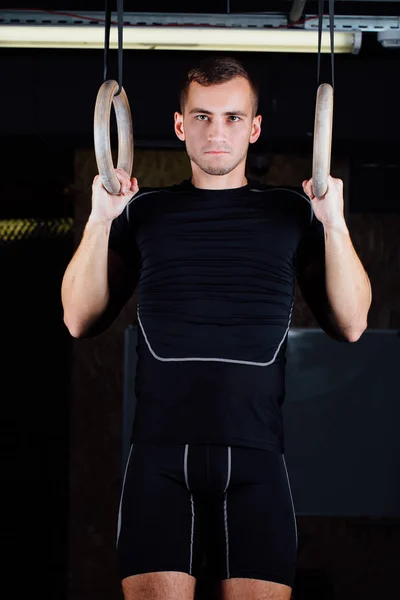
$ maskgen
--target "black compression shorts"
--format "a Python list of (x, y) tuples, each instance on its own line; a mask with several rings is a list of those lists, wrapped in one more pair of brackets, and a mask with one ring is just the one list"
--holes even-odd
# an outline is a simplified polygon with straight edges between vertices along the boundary
[(132, 445), (123, 483), (118, 523), (117, 552), (121, 579), (137, 574), (164, 571), (180, 571), (197, 578), (205, 560), (211, 577), (220, 580), (230, 578), (251, 578), (280, 583), (293, 587), (297, 554), (297, 532), (295, 515), (287, 470), (283, 454), (269, 450), (219, 445), (162, 445), (143, 442)]

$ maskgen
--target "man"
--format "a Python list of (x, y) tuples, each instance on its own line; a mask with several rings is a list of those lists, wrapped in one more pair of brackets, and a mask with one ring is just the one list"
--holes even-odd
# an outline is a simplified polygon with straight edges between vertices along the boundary
[(296, 279), (320, 326), (334, 339), (355, 342), (365, 330), (372, 296), (369, 280), (352, 244), (343, 213), (343, 181), (330, 177), (328, 190), (323, 198), (313, 197), (311, 180), (302, 182), (304, 192), (261, 185), (246, 180), (245, 167), (249, 143), (256, 143), (261, 131), (257, 88), (245, 68), (233, 58), (219, 57), (205, 60), (189, 72), (181, 93), (181, 112), (175, 113), (175, 133), (185, 143), (192, 170), (192, 179), (170, 187), (139, 190), (137, 180), (116, 169), (121, 186), (120, 195), (109, 195), (96, 175), (93, 185), (92, 209), (80, 244), (65, 273), (61, 289), (65, 323), (73, 337), (92, 336), (110, 325), (137, 287), (138, 359), (136, 378), (137, 404), (119, 511), (117, 549), (125, 600), (193, 600), (196, 581), (204, 554), (221, 599), (227, 600), (289, 600), (293, 586), (297, 548), (296, 520), (285, 463), (281, 407), (284, 397), (285, 348), (294, 301)]

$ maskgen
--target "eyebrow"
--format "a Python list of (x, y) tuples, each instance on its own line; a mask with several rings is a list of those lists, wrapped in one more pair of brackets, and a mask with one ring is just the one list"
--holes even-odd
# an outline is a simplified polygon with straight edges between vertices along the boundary
[[(244, 116), (244, 117), (248, 116), (247, 113), (241, 110), (235, 110), (237, 111), (232, 110), (234, 111), (227, 111), (222, 114), (226, 116), (232, 115), (239, 116)], [(210, 115), (215, 114), (210, 111), (202, 108), (194, 108), (188, 113), (191, 114), (198, 113)]]

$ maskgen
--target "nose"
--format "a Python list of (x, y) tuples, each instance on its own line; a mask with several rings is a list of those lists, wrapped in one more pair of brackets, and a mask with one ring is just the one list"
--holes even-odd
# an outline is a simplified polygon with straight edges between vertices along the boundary
[(210, 124), (208, 130), (208, 140), (211, 142), (216, 142), (225, 141), (226, 137), (226, 126), (224, 122), (217, 119), (214, 119)]

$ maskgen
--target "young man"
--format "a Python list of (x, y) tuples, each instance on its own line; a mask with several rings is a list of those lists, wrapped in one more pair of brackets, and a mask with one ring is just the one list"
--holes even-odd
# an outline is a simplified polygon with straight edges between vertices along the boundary
[(120, 506), (117, 549), (125, 600), (192, 600), (204, 552), (223, 600), (289, 600), (293, 586), (297, 548), (296, 520), (285, 463), (281, 407), (284, 397), (285, 349), (294, 300), (296, 278), (320, 326), (335, 339), (356, 342), (366, 328), (371, 299), (370, 282), (351, 242), (343, 213), (343, 181), (329, 177), (329, 188), (323, 199), (312, 196), (312, 180), (302, 182), (304, 192), (260, 185), (246, 179), (245, 166), (249, 143), (256, 143), (261, 131), (257, 88), (243, 66), (235, 59), (219, 57), (205, 60), (189, 72), (181, 94), (181, 112), (175, 113), (175, 133), (185, 143), (192, 170), (192, 179), (170, 187), (139, 190), (137, 180), (116, 169), (122, 192), (114, 197), (106, 192), (97, 175), (93, 182), (92, 209), (80, 244), (65, 273), (61, 289), (65, 323), (73, 337), (93, 336), (111, 323), (137, 287), (139, 332), (136, 383), (137, 405)]

